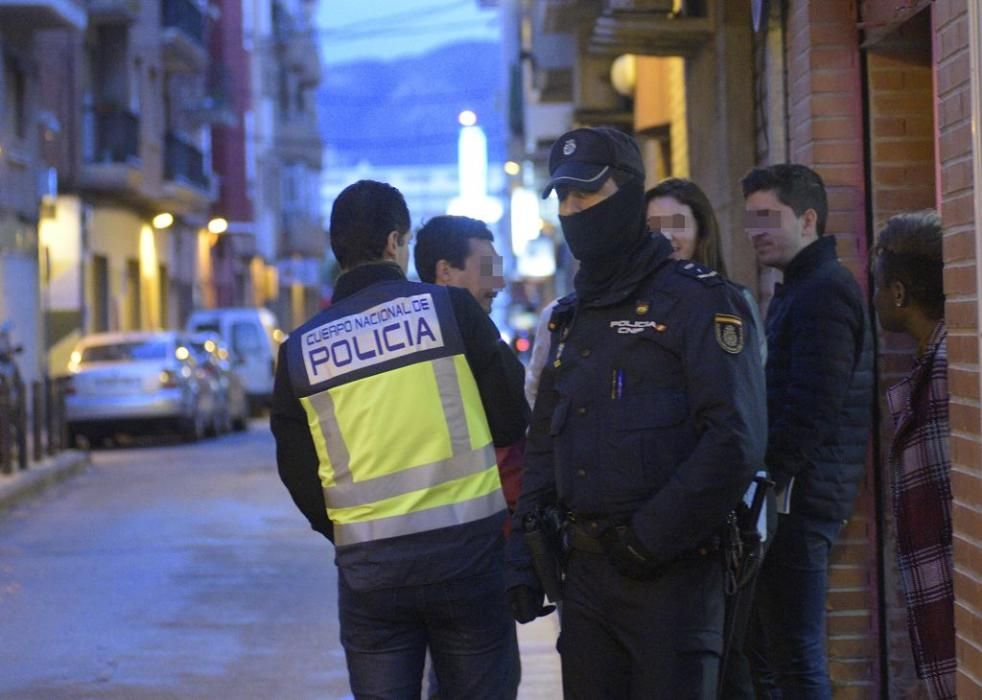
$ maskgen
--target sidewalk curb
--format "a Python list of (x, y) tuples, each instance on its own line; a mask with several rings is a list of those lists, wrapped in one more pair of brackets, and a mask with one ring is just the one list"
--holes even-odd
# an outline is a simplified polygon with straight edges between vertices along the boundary
[(47, 488), (81, 471), (90, 464), (90, 452), (72, 449), (63, 451), (38, 463), (31, 464), (27, 470), (19, 470), (10, 475), (0, 474), (0, 514), (28, 498), (38, 494)]

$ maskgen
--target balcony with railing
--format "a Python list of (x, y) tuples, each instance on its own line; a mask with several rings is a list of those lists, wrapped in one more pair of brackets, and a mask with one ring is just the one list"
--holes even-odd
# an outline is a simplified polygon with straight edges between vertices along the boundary
[(195, 72), (203, 70), (207, 61), (207, 51), (204, 41), (205, 18), (199, 6), (192, 0), (162, 0), (161, 11), (162, 23), (163, 55), (165, 66), (170, 72)]
[(165, 137), (165, 181), (191, 186), (207, 191), (209, 187), (209, 180), (205, 172), (203, 155), (201, 150), (185, 139), (172, 132), (168, 132)]
[(206, 212), (211, 205), (212, 195), (209, 169), (202, 151), (192, 142), (175, 132), (169, 131), (164, 136), (164, 174), (162, 194), (159, 204), (162, 208), (178, 213), (199, 212)]
[(136, 20), (140, 11), (140, 0), (88, 0), (87, 5), (90, 24), (130, 24)]
[(127, 190), (136, 189), (141, 181), (140, 136), (140, 120), (138, 115), (117, 106), (97, 106), (88, 109), (83, 113), (82, 128), (82, 149), (83, 163), (80, 183), (84, 188), (104, 190)]
[(284, 211), (281, 215), (281, 234), (280, 238), (281, 248), (279, 254), (286, 257), (293, 256), (298, 256), (306, 258), (319, 258), (324, 255), (327, 245), (327, 237), (317, 218), (313, 215), (302, 211)]
[(294, 31), (284, 43), (284, 56), (287, 66), (296, 73), (301, 85), (310, 87), (318, 85), (321, 80), (321, 63), (318, 42), (312, 29)]
[(283, 118), (276, 125), (275, 147), (278, 155), (285, 161), (296, 161), (305, 163), (319, 171), (322, 165), (323, 141), (315, 112), (291, 113)]
[(68, 29), (83, 30), (87, 25), (86, 9), (81, 0), (0, 0), (0, 26), (22, 29), (29, 31), (37, 29)]
[(605, 0), (601, 2), (571, 3), (567, 0), (543, 0), (532, 5), (535, 9), (534, 22), (547, 33), (579, 33), (585, 29), (589, 37), (589, 51), (596, 55), (614, 56), (626, 53), (669, 56), (692, 56), (708, 43), (714, 32), (714, 3), (706, 0), (684, 0), (677, 6), (673, 0)]

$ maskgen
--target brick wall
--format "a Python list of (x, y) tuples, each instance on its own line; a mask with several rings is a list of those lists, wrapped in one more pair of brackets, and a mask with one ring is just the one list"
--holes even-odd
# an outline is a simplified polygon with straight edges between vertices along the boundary
[[(829, 195), (829, 217), (826, 234), (836, 236), (840, 258), (865, 289), (867, 246), (861, 76), (856, 6), (854, 0), (792, 0), (788, 4), (787, 31), (788, 102), (790, 131), (790, 160), (813, 166), (825, 180)], [(873, 470), (869, 468), (866, 487), (862, 490), (853, 516), (833, 549), (828, 607), (828, 641), (830, 669), (836, 699), (875, 697), (879, 684), (876, 524)]]
[(973, 179), (968, 0), (938, 0), (933, 6), (934, 44), (938, 132), (937, 155), (940, 178), (938, 198), (946, 231), (944, 245), (945, 264), (946, 318), (949, 329), (949, 373), (953, 491), (954, 495), (956, 626), (959, 669), (958, 690), (959, 698), (982, 698), (982, 477), (980, 473), (982, 432), (979, 405), (979, 357), (976, 274), (977, 263)]
[[(866, 54), (868, 83), (871, 184), (870, 199), (875, 232), (880, 231), (888, 218), (901, 211), (934, 207), (935, 201), (932, 43), (929, 12), (922, 12), (873, 46)], [(887, 638), (887, 697), (910, 697), (919, 687), (913, 662), (908, 633), (906, 607), (895, 562), (896, 529), (891, 504), (892, 473), (887, 466), (887, 453), (893, 431), (885, 400), (885, 390), (908, 374), (914, 349), (914, 342), (906, 336), (878, 331), (878, 400), (880, 411), (878, 463), (880, 467), (882, 511), (884, 599), (881, 603)]]

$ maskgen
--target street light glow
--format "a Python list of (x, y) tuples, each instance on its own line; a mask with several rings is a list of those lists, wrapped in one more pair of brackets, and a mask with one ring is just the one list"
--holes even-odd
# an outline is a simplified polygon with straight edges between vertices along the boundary
[(172, 214), (168, 212), (163, 212), (153, 217), (152, 224), (155, 229), (165, 229), (171, 226), (174, 222), (174, 218)]
[(507, 161), (504, 165), (504, 170), (508, 175), (513, 176), (518, 175), (521, 171), (521, 166), (517, 162), (513, 161)]
[(227, 231), (229, 225), (227, 220), (221, 217), (217, 217), (210, 220), (207, 225), (208, 231), (213, 234), (220, 234)]
[(471, 110), (463, 110), (458, 116), (458, 121), (461, 126), (474, 126), (477, 122), (477, 115)]

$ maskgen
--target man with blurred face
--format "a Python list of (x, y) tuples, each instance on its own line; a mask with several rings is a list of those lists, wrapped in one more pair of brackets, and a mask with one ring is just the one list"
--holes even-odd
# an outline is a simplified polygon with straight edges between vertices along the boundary
[(469, 217), (446, 215), (432, 218), (418, 231), (414, 254), (415, 263), (418, 275), (423, 282), (466, 288), (489, 314), (498, 291), (504, 287), (501, 258), (495, 249), (493, 235), (484, 222)]
[(544, 591), (553, 585), (547, 559), (532, 554), (537, 532), (561, 517), (566, 573), (559, 585), (563, 608), (560, 650), (565, 698), (715, 699), (724, 634), (724, 569), (719, 552), (719, 532), (747, 488), (764, 453), (764, 388), (754, 326), (743, 296), (716, 273), (691, 261), (672, 259), (672, 245), (665, 237), (649, 235), (644, 220), (644, 164), (632, 137), (610, 128), (583, 128), (566, 133), (553, 145), (549, 160), (550, 178), (544, 196), (556, 189), (564, 238), (580, 267), (574, 281), (575, 293), (558, 301), (549, 322), (550, 344), (535, 402), (526, 451), (522, 489), (512, 526), (528, 536), (508, 539), (509, 600), (515, 620), (524, 623), (546, 613)]
[(783, 282), (777, 285), (766, 318), (768, 344), (766, 370), (769, 426), (766, 465), (777, 487), (778, 527), (760, 571), (755, 596), (755, 611), (762, 635), (750, 643), (758, 694), (824, 700), (831, 697), (825, 650), (825, 608), (830, 550), (845, 520), (850, 516), (864, 470), (873, 396), (871, 333), (861, 292), (851, 273), (837, 259), (835, 237), (824, 235), (828, 209), (825, 187), (819, 175), (801, 164), (783, 164), (751, 170), (742, 181), (745, 203), (745, 228), (760, 263), (783, 271)]
[[(442, 215), (431, 218), (417, 232), (413, 256), (418, 276), (423, 282), (446, 286), (460, 287), (468, 291), (488, 314), (498, 291), (504, 287), (501, 259), (493, 244), (494, 236), (483, 221), (464, 216)], [(509, 445), (496, 447), (496, 454), (503, 491), (509, 510), (513, 511), (519, 492), (525, 439)], [(502, 677), (511, 678), (511, 696), (517, 693), (521, 672), (520, 654), (516, 635), (511, 639), (512, 651), (507, 663), (501, 667)], [(503, 366), (508, 370), (510, 382), (524, 381), (524, 367), (504, 341), (500, 341), (499, 346)], [(507, 535), (510, 531), (510, 519), (504, 528)], [(436, 684), (431, 678), (431, 693)]]
[[(494, 301), (498, 291), (504, 287), (501, 259), (493, 245), (493, 235), (484, 222), (465, 216), (444, 215), (431, 218), (417, 233), (413, 257), (419, 277), (424, 282), (467, 289), (488, 314)], [(520, 488), (524, 439), (511, 445), (496, 448), (503, 490), (509, 509), (514, 510)], [(498, 344), (503, 364), (512, 380), (524, 382), (524, 368), (510, 348), (502, 341)]]

